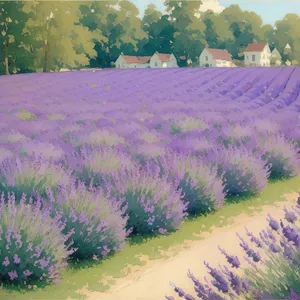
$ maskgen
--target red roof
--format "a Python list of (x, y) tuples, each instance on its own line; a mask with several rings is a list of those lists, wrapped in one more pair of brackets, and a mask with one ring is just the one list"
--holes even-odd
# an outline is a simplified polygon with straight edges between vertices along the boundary
[(156, 53), (159, 58), (161, 62), (168, 62), (170, 58), (171, 54), (163, 54), (156, 52)]
[(252, 43), (254, 44), (249, 44), (245, 50), (245, 52), (262, 52), (267, 45), (269, 44), (266, 43)]
[(144, 64), (148, 62), (149, 62), (149, 61), (151, 57), (152, 56), (134, 56), (122, 55), (122, 56), (127, 64)]
[(217, 49), (207, 48), (205, 49), (211, 54), (214, 59), (230, 61), (232, 61), (231, 55), (230, 55), (226, 49), (225, 50), (221, 49)]

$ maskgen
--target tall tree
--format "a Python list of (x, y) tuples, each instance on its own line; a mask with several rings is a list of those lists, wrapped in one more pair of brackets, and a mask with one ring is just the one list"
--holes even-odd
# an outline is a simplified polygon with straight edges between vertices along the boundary
[(174, 27), (174, 38), (173, 51), (177, 57), (185, 57), (187, 62), (190, 60), (194, 62), (198, 61), (199, 56), (204, 47), (205, 43), (204, 34), (205, 27), (203, 23), (197, 15), (199, 14), (200, 6), (202, 2), (197, 0), (195, 1), (190, 1), (186, 0), (180, 1), (176, 1), (166, 0), (165, 3), (166, 9), (169, 14), (169, 17)]
[(232, 5), (224, 9), (221, 14), (224, 18), (230, 25), (230, 29), (234, 36), (234, 40), (226, 44), (226, 48), (230, 51), (234, 58), (239, 59), (243, 58), (243, 53), (248, 44), (253, 42), (254, 38), (258, 41), (264, 41), (264, 31), (262, 26), (263, 22), (260, 16), (253, 12), (244, 11), (237, 5)]
[(121, 52), (135, 54), (138, 50), (137, 46), (139, 41), (148, 37), (142, 29), (141, 21), (138, 16), (139, 14), (138, 8), (132, 3), (126, 0), (122, 0), (118, 1), (98, 1), (86, 3), (80, 7), (83, 14), (81, 21), (83, 25), (88, 27), (90, 31), (95, 32), (95, 49), (97, 52), (97, 57), (91, 60), (91, 66), (98, 67), (111, 67), (113, 62), (117, 59)]
[[(269, 28), (267, 34), (268, 42), (273, 46), (277, 48), (280, 52), (284, 61), (297, 61), (298, 65), (300, 62), (300, 16), (296, 14), (287, 14), (283, 19), (276, 22), (274, 27)], [(291, 51), (285, 51), (285, 47), (288, 43), (291, 47)]]
[(87, 28), (83, 27), (79, 22), (81, 14), (79, 8), (80, 4), (76, 2), (66, 2), (68, 1), (54, 2), (43, 1), (39, 2), (26, 2), (23, 9), (31, 16), (26, 23), (27, 32), (31, 33), (32, 41), (32, 46), (36, 55), (35, 64), (35, 68), (44, 72), (59, 70), (62, 68), (79, 68), (89, 64), (89, 56), (95, 55), (92, 37)]
[(28, 58), (30, 55), (27, 45), (28, 39), (28, 35), (24, 31), (24, 25), (27, 19), (27, 14), (22, 11), (23, 6), (23, 2), (8, 1), (0, 2), (0, 69), (4, 66), (4, 70), (0, 71), (8, 75), (12, 72), (15, 73), (18, 71), (17, 65), (20, 61), (21, 57), (27, 56)]
[(151, 4), (147, 6), (142, 19), (142, 28), (146, 33), (148, 37), (143, 40), (141, 40), (139, 44), (140, 54), (143, 55), (152, 55), (156, 51), (163, 53), (170, 53), (172, 50), (172, 45), (174, 41), (174, 26), (170, 21), (168, 15), (164, 15), (159, 11), (157, 9), (155, 5)]
[(230, 25), (228, 21), (224, 19), (224, 15), (216, 14), (212, 11), (210, 10), (205, 12), (202, 16), (203, 21), (205, 25), (205, 39), (207, 43), (210, 48), (219, 48), (223, 49), (226, 48), (226, 44), (232, 43), (234, 39), (233, 34), (230, 29)]

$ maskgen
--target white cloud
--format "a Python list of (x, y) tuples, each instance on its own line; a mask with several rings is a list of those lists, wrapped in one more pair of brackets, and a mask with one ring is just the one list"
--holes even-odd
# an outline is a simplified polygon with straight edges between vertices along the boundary
[(218, 0), (202, 0), (202, 4), (203, 3), (200, 8), (200, 11), (203, 12), (208, 11), (206, 10), (211, 10), (217, 13), (219, 13), (223, 11), (224, 9), (224, 7), (220, 5)]

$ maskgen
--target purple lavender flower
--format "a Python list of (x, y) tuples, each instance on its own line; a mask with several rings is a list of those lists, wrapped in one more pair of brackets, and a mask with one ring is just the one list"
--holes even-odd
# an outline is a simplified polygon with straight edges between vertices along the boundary
[(237, 256), (232, 256), (227, 254), (225, 250), (223, 250), (219, 245), (218, 248), (222, 254), (226, 257), (227, 262), (234, 268), (239, 268), (240, 264), (241, 264)]
[(269, 226), (273, 229), (271, 230), (277, 231), (278, 231), (278, 230), (280, 227), (277, 221), (273, 218), (272, 218), (270, 214), (268, 214), (269, 219), (267, 219), (269, 223)]
[(297, 218), (296, 214), (292, 211), (289, 210), (285, 207), (284, 206), (285, 218), (288, 222), (294, 224), (297, 219)]
[(225, 278), (223, 276), (221, 272), (214, 268), (210, 267), (208, 263), (204, 262), (205, 265), (209, 270), (210, 275), (215, 279), (212, 282), (212, 283), (218, 290), (224, 292), (222, 293), (226, 293), (229, 291), (229, 287), (227, 282)]

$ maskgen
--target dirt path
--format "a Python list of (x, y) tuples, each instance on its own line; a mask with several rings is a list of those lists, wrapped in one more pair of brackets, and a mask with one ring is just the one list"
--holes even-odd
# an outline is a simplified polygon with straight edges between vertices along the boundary
[[(267, 226), (266, 217), (269, 211), (274, 218), (282, 218), (283, 212), (281, 208), (285, 205), (290, 205), (295, 203), (298, 193), (291, 193), (283, 196), (286, 200), (275, 205), (263, 207), (262, 212), (256, 213), (252, 216), (246, 215), (240, 215), (234, 219), (233, 225), (214, 229), (212, 233), (205, 233), (205, 239), (200, 241), (187, 241), (190, 247), (189, 249), (183, 250), (177, 255), (166, 260), (149, 261), (145, 266), (137, 267), (127, 278), (118, 279), (115, 285), (106, 293), (89, 291), (87, 287), (76, 292), (88, 296), (87, 300), (163, 300), (166, 295), (176, 296), (168, 282), (172, 281), (177, 284), (186, 291), (193, 294), (193, 286), (190, 279), (185, 274), (190, 267), (192, 273), (202, 281), (203, 277), (207, 275), (207, 270), (203, 263), (204, 259), (212, 266), (217, 267), (219, 263), (225, 263), (225, 259), (218, 249), (218, 244), (230, 254), (234, 254), (242, 257), (244, 254), (240, 246), (235, 232), (239, 232), (241, 236), (245, 236), (244, 226), (250, 231), (254, 233), (258, 233), (263, 228)], [(241, 263), (245, 266), (245, 262), (241, 260)]]

